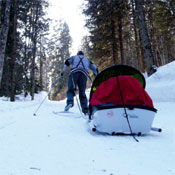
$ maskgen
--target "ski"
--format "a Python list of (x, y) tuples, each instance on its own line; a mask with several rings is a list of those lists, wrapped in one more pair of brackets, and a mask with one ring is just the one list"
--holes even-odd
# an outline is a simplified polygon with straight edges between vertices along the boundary
[(54, 114), (58, 116), (69, 117), (79, 118), (82, 117), (77, 114), (73, 112), (67, 111), (53, 111), (53, 115)]

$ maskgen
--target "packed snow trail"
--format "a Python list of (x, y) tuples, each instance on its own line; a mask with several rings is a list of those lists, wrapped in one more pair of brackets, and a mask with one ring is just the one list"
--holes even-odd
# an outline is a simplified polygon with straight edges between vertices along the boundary
[[(17, 105), (13, 111), (7, 111), (3, 113), (5, 118), (7, 116), (9, 122), (13, 121), (13, 123), (1, 129), (0, 136), (1, 141), (0, 148), (1, 155), (0, 162), (0, 174), (7, 175), (29, 175), (37, 174), (46, 175), (55, 175), (60, 174), (64, 175), (71, 174), (109, 174), (118, 174), (116, 175), (128, 174), (133, 175), (146, 174), (158, 175), (171, 174), (175, 174), (174, 163), (175, 154), (174, 149), (175, 144), (173, 135), (175, 134), (173, 122), (174, 118), (173, 114), (168, 109), (174, 109), (172, 103), (162, 103), (156, 104), (160, 111), (157, 115), (154, 124), (154, 126), (162, 127), (163, 131), (162, 133), (152, 132), (148, 136), (138, 137), (139, 143), (135, 142), (130, 136), (117, 136), (99, 135), (89, 132), (86, 121), (82, 118), (77, 118), (73, 115), (56, 115), (51, 112), (54, 111), (63, 110), (65, 102), (52, 102), (46, 101), (36, 116), (32, 115), (37, 104), (24, 107), (22, 103)], [(80, 116), (79, 112), (76, 106), (71, 110)], [(168, 118), (164, 116), (168, 114)]]
[[(86, 120), (81, 117), (77, 104), (69, 111), (73, 114), (60, 113), (56, 116), (52, 111), (63, 111), (65, 105), (65, 101), (55, 102), (46, 100), (41, 107), (36, 116), (32, 115), (46, 94), (40, 94), (36, 96), (34, 101), (20, 99), (13, 103), (4, 100), (6, 98), (0, 98), (0, 170), (0, 174), (5, 175), (149, 175), (175, 175), (175, 169), (174, 165), (175, 157), (175, 129), (174, 125), (175, 101), (173, 101), (174, 92), (170, 94), (168, 89), (163, 101), (156, 97), (162, 93), (163, 87), (165, 82), (159, 74), (159, 88), (155, 84), (155, 79), (148, 79), (149, 83), (147, 90), (153, 97), (153, 102), (158, 111), (152, 126), (162, 128), (163, 133), (153, 132), (145, 136), (138, 137), (139, 143), (135, 142), (131, 136), (113, 136), (97, 134), (90, 131)], [(171, 84), (171, 88), (175, 88), (175, 84)], [(171, 76), (174, 82), (175, 76)], [(155, 88), (151, 89), (151, 83)]]

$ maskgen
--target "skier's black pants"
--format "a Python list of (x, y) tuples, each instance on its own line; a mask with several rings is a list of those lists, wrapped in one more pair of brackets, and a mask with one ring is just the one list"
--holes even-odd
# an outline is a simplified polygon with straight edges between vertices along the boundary
[(79, 93), (79, 98), (82, 110), (83, 113), (87, 113), (88, 111), (87, 102), (87, 98), (85, 92), (86, 88), (87, 78), (82, 72), (74, 72), (76, 73), (71, 73), (69, 77), (68, 83), (67, 100), (67, 104), (71, 104), (74, 105), (74, 99), (76, 88), (78, 85)]

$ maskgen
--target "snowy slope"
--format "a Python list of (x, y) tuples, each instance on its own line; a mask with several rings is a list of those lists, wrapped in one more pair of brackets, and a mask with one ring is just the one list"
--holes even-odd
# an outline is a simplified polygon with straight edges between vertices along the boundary
[(133, 138), (129, 136), (113, 136), (94, 134), (89, 131), (86, 120), (82, 118), (77, 106), (72, 109), (70, 114), (60, 113), (56, 115), (52, 111), (62, 111), (65, 105), (65, 101), (55, 102), (46, 100), (41, 107), (36, 116), (32, 116), (38, 106), (46, 95), (46, 93), (42, 93), (36, 96), (35, 101), (31, 101), (21, 97), (14, 103), (9, 102), (6, 98), (0, 98), (0, 171), (0, 175), (175, 175), (175, 169), (174, 163), (175, 159), (175, 129), (174, 125), (175, 121), (174, 115), (175, 111), (175, 61), (165, 66), (162, 66), (153, 76), (147, 79), (147, 91), (153, 99), (155, 107), (159, 110), (152, 126), (163, 128), (163, 133), (151, 132), (146, 136), (138, 137), (139, 143), (135, 142)]
[(172, 62), (159, 68), (157, 72), (147, 79), (147, 91), (151, 97), (152, 97), (154, 101), (156, 101), (161, 102), (159, 101), (166, 102), (175, 102), (175, 88), (174, 90), (175, 84), (175, 61)]

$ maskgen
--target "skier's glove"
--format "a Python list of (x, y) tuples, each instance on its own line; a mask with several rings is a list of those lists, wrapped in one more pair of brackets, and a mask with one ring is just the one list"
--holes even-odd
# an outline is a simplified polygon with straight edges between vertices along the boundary
[(64, 73), (65, 72), (61, 72), (61, 77), (63, 77)]

